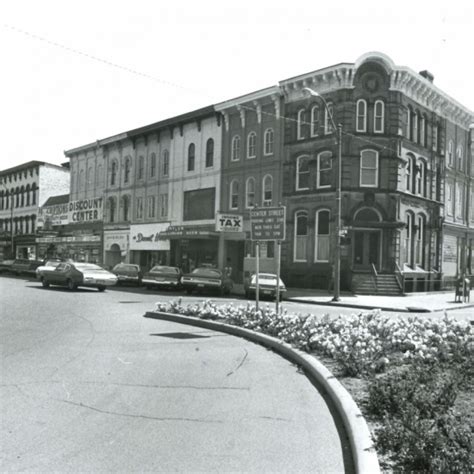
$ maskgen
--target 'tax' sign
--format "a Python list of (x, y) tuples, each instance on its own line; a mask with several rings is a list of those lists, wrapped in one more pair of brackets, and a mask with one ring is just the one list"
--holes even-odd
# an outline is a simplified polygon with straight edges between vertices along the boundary
[(216, 231), (221, 232), (243, 232), (243, 215), (225, 214), (218, 213), (216, 216)]

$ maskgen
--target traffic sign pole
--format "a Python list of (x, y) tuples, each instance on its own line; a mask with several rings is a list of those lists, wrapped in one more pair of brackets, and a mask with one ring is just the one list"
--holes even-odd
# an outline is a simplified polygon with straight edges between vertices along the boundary
[(277, 278), (276, 299), (276, 313), (278, 316), (279, 312), (280, 292), (280, 275), (281, 255), (281, 241), (277, 241), (277, 271)]
[(259, 262), (260, 246), (258, 240), (256, 243), (256, 298), (256, 311), (260, 310), (259, 309)]

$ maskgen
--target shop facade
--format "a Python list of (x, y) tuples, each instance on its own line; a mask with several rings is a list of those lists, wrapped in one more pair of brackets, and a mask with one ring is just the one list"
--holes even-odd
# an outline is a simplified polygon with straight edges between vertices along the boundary
[(130, 252), (129, 263), (139, 264), (144, 272), (159, 264), (166, 265), (170, 264), (170, 244), (168, 240), (159, 237), (169, 226), (169, 222), (162, 222), (156, 223), (131, 225), (130, 229), (129, 246)]
[(130, 228), (124, 229), (104, 229), (104, 265), (108, 268), (112, 269), (116, 264), (123, 262), (129, 262), (130, 254)]

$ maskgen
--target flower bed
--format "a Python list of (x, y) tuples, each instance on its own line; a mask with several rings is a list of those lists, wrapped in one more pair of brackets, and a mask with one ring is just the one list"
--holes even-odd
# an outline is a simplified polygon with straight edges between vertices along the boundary
[(392, 319), (376, 311), (344, 316), (332, 319), (325, 315), (276, 313), (270, 305), (263, 306), (257, 311), (254, 305), (218, 305), (209, 300), (193, 305), (183, 305), (181, 299), (168, 304), (157, 303), (156, 311), (217, 320), (267, 334), (291, 344), (297, 348), (334, 361), (337, 366), (337, 375), (342, 378), (355, 377), (364, 382), (367, 395), (364, 399), (355, 396), (373, 428), (378, 451), (392, 468), (399, 470), (419, 470), (453, 472), (472, 471), (472, 402), (467, 405), (467, 420), (459, 417), (456, 402), (458, 398), (470, 400), (472, 393), (474, 350), (473, 334), (470, 325), (446, 317), (441, 320), (425, 318)]

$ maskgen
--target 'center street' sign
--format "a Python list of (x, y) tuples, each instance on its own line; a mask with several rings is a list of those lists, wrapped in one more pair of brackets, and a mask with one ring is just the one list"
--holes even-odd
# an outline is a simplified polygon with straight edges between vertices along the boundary
[(285, 217), (286, 213), (286, 208), (283, 206), (279, 207), (267, 207), (255, 208), (250, 211), (251, 235), (251, 240), (262, 241), (268, 241), (277, 240), (281, 241), (285, 240), (285, 225), (286, 221)]

